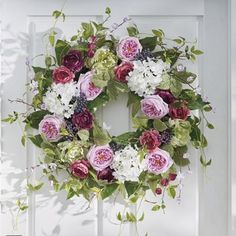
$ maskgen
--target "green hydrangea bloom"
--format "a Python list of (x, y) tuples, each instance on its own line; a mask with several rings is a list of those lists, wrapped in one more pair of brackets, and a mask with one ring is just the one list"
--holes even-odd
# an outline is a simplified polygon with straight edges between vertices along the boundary
[(114, 68), (117, 64), (118, 60), (118, 57), (111, 52), (105, 49), (101, 49), (103, 48), (97, 50), (94, 56), (91, 60), (92, 68), (96, 70), (97, 72), (105, 70)]
[(189, 121), (186, 121), (177, 119), (175, 120), (171, 120), (169, 121), (170, 125), (173, 129), (173, 136), (171, 140), (171, 144), (175, 147), (178, 146), (183, 146), (188, 144), (190, 140), (191, 125)]

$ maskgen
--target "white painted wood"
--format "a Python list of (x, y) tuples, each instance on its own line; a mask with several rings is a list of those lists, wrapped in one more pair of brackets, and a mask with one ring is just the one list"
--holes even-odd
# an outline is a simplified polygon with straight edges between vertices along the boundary
[[(59, 23), (57, 28), (65, 33), (63, 35), (72, 35), (81, 22), (91, 19), (101, 20), (103, 16), (105, 7), (108, 5), (112, 8), (113, 16), (111, 23), (121, 21), (124, 16), (130, 16), (140, 29), (140, 31), (146, 33), (153, 28), (163, 28), (169, 37), (182, 35), (191, 40), (198, 39), (201, 47), (206, 53), (197, 65), (189, 65), (194, 71), (200, 75), (200, 83), (205, 93), (217, 108), (217, 113), (209, 117), (216, 126), (216, 131), (206, 133), (210, 141), (208, 155), (214, 159), (213, 165), (208, 169), (207, 178), (203, 177), (198, 166), (197, 152), (192, 152), (192, 168), (193, 174), (185, 180), (182, 201), (180, 206), (174, 201), (168, 201), (166, 214), (150, 212), (150, 206), (146, 204), (141, 208), (141, 213), (145, 208), (146, 216), (144, 223), (140, 224), (140, 235), (144, 235), (148, 231), (150, 236), (158, 235), (165, 236), (224, 236), (228, 235), (229, 209), (227, 204), (229, 187), (228, 183), (229, 159), (229, 130), (230, 126), (229, 107), (229, 85), (227, 61), (228, 55), (227, 0), (178, 0), (155, 0), (143, 1), (139, 0), (119, 1), (112, 0), (108, 2), (104, 0), (97, 2), (90, 0), (68, 0), (64, 10), (67, 16), (65, 23)], [(4, 51), (2, 61), (2, 73), (1, 80), (6, 79), (3, 89), (2, 118), (13, 110), (25, 110), (24, 106), (8, 103), (7, 99), (21, 97), (27, 78), (27, 71), (25, 67), (25, 55), (33, 56), (43, 52), (44, 46), (42, 37), (52, 23), (50, 16), (53, 10), (60, 9), (64, 1), (60, 0), (41, 1), (31, 0), (2, 0), (0, 20), (3, 33), (1, 35)], [(119, 228), (108, 220), (108, 214), (114, 222), (116, 213), (123, 210), (123, 203), (118, 197), (118, 203), (113, 206), (112, 199), (103, 203), (94, 202), (92, 208), (84, 214), (79, 213), (84, 206), (84, 199), (78, 199), (71, 201), (66, 201), (63, 193), (55, 194), (49, 190), (51, 186), (46, 186), (38, 195), (28, 195), (28, 200), (31, 208), (26, 215), (21, 216), (17, 233), (30, 236), (41, 236), (92, 235), (103, 236), (118, 235)], [(8, 127), (2, 127), (2, 151), (8, 154), (1, 156), (2, 166), (1, 170), (8, 166), (13, 168), (4, 175), (0, 171), (1, 188), (13, 193), (13, 189), (23, 198), (27, 195), (18, 188), (19, 182), (25, 180), (26, 175), (25, 168), (30, 166), (37, 162), (38, 153), (29, 144), (25, 150), (20, 143), (21, 129), (16, 125)], [(111, 103), (99, 114), (100, 118), (110, 125), (112, 134), (118, 134), (132, 128), (129, 119), (129, 110), (125, 107), (126, 97), (122, 96), (119, 101)], [(12, 234), (10, 214), (5, 205), (0, 213), (0, 235)], [(123, 235), (135, 236), (135, 228), (132, 224), (122, 229)], [(120, 37), (126, 33), (123, 28), (115, 33)], [(0, 201), (6, 194), (1, 192)], [(39, 58), (33, 63), (42, 63)], [(13, 200), (8, 197), (9, 203)], [(34, 176), (38, 177), (37, 171)], [(134, 206), (131, 210), (136, 211)]]

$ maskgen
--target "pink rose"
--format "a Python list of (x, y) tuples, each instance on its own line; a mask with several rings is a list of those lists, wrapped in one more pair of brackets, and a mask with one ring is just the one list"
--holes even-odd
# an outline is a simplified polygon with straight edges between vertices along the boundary
[(73, 81), (74, 75), (68, 68), (64, 66), (61, 66), (59, 67), (55, 69), (54, 68), (53, 75), (53, 81), (56, 83), (62, 83), (64, 84), (70, 82), (72, 79)]
[(72, 175), (81, 179), (84, 179), (88, 177), (90, 165), (87, 160), (77, 160), (75, 161), (71, 164), (69, 168), (71, 171)]
[(85, 108), (82, 112), (78, 113), (74, 113), (72, 117), (72, 121), (73, 125), (75, 125), (77, 128), (82, 129), (91, 129), (93, 124), (93, 115), (86, 109)]
[(95, 170), (100, 171), (104, 170), (106, 167), (110, 166), (113, 160), (113, 152), (109, 145), (100, 146), (96, 146), (94, 145), (89, 151), (87, 155), (87, 159), (88, 159), (91, 165)]
[(187, 105), (187, 102), (181, 102), (177, 101), (173, 103), (170, 106), (169, 110), (169, 114), (172, 119), (179, 119), (186, 120), (190, 114), (190, 111)]
[(149, 172), (159, 175), (158, 174), (164, 173), (170, 168), (173, 163), (173, 162), (168, 152), (165, 151), (161, 149), (158, 149), (153, 152), (151, 152), (148, 154), (147, 154), (145, 159), (147, 164), (147, 168)]
[(141, 100), (141, 109), (144, 114), (148, 117), (152, 119), (159, 119), (163, 117), (168, 114), (169, 111), (168, 106), (159, 95), (150, 95)]
[(62, 119), (56, 116), (50, 115), (46, 115), (43, 119), (39, 124), (39, 133), (45, 137), (48, 141), (56, 142), (57, 141), (61, 138), (60, 131), (60, 130), (64, 123)]
[(117, 54), (119, 58), (126, 61), (130, 61), (134, 60), (137, 54), (142, 51), (142, 46), (139, 41), (138, 38), (134, 37), (126, 37), (122, 39), (121, 39), (118, 44), (117, 50)]
[(140, 135), (139, 140), (140, 144), (146, 146), (148, 150), (153, 150), (160, 146), (161, 144), (160, 137), (161, 139), (161, 137), (158, 131), (154, 130), (151, 130), (143, 132), (141, 136)]
[(92, 79), (93, 75), (92, 72), (87, 72), (87, 73), (83, 75), (80, 77), (78, 83), (79, 81), (80, 92), (84, 94), (85, 94), (86, 97), (88, 101), (94, 100), (102, 91), (102, 88), (97, 87), (93, 84)]
[(118, 66), (116, 66), (114, 70), (115, 74), (116, 78), (115, 76), (116, 80), (117, 80), (121, 82), (127, 82), (126, 77), (129, 73), (130, 72), (133, 70), (133, 64), (132, 64), (128, 62), (123, 62)]

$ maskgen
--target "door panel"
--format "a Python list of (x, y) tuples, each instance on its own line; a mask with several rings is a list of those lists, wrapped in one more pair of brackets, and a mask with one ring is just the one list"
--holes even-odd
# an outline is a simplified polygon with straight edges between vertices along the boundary
[[(227, 181), (228, 160), (222, 163), (220, 159), (223, 153), (227, 153), (228, 137), (227, 126), (224, 121), (227, 117), (228, 105), (227, 95), (228, 89), (227, 82), (222, 86), (222, 78), (227, 78), (227, 65), (217, 57), (217, 51), (227, 59), (227, 27), (225, 27), (227, 20), (227, 1), (221, 0), (197, 0), (168, 0), (164, 1), (158, 0), (141, 1), (142, 0), (118, 1), (112, 0), (108, 3), (112, 10), (112, 22), (120, 23), (125, 16), (132, 18), (132, 22), (136, 23), (142, 33), (149, 33), (152, 28), (163, 28), (168, 38), (183, 36), (192, 41), (198, 40), (199, 46), (207, 53), (195, 64), (188, 63), (188, 67), (200, 76), (200, 83), (203, 88), (203, 93), (209, 94), (211, 100), (223, 114), (211, 118), (218, 128), (211, 134), (206, 133), (210, 139), (209, 156), (214, 155), (214, 162), (208, 173), (210, 177), (202, 177), (202, 170), (199, 166), (198, 154), (195, 150), (191, 151), (192, 173), (184, 179), (184, 186), (180, 204), (172, 200), (168, 201), (165, 214), (151, 212), (151, 206), (145, 202), (140, 209), (140, 215), (145, 210), (145, 220), (140, 225), (140, 235), (144, 235), (148, 231), (150, 236), (158, 235), (165, 236), (214, 236), (228, 235), (228, 211), (224, 204), (228, 200), (227, 196), (220, 194), (216, 197), (218, 183), (222, 184)], [(114, 198), (104, 202), (93, 201), (90, 209), (82, 198), (66, 201), (64, 193), (56, 194), (51, 190), (50, 182), (38, 193), (27, 193), (24, 189), (27, 176), (32, 180), (40, 177), (40, 169), (31, 172), (31, 167), (36, 165), (41, 153), (29, 144), (24, 148), (20, 144), (21, 128), (17, 125), (7, 126), (3, 125), (1, 131), (2, 139), (1, 146), (0, 201), (0, 235), (12, 234), (12, 218), (11, 211), (14, 212), (14, 203), (19, 197), (28, 202), (30, 207), (27, 213), (19, 216), (19, 224), (16, 233), (26, 236), (65, 236), (88, 235), (107, 236), (111, 234), (118, 235), (119, 227), (115, 221), (116, 213), (123, 210), (124, 203), (118, 196), (114, 205)], [(52, 0), (48, 1), (24, 0), (1, 0), (0, 5), (1, 11), (0, 20), (0, 25), (3, 54), (1, 60), (1, 81), (6, 81), (2, 86), (2, 118), (13, 110), (25, 111), (26, 107), (18, 104), (9, 104), (8, 99), (20, 98), (24, 91), (24, 86), (32, 75), (31, 71), (26, 70), (25, 61), (26, 56), (30, 58), (42, 53), (45, 49), (45, 34), (53, 23), (50, 14), (61, 7), (64, 1)], [(69, 37), (74, 33), (81, 22), (91, 20), (103, 21), (104, 15), (104, 10), (108, 4), (105, 0), (96, 3), (90, 0), (84, 1), (69, 0), (65, 6), (66, 21), (57, 23), (58, 35)], [(111, 129), (111, 133), (116, 135), (132, 129), (130, 121), (130, 112), (126, 107), (127, 96), (121, 96), (117, 101), (110, 103), (98, 113), (101, 122), (105, 122)], [(122, 231), (123, 235), (135, 235), (135, 229), (133, 225), (126, 225)], [(125, 26), (114, 33), (119, 37), (126, 35)], [(38, 57), (30, 64), (37, 64), (43, 63), (42, 58)], [(156, 200), (150, 193), (147, 200)], [(138, 206), (132, 206), (130, 211), (136, 211)], [(226, 193), (228, 185), (222, 187)], [(212, 224), (211, 216), (214, 220), (214, 228)], [(219, 172), (220, 176), (212, 178)], [(219, 92), (223, 97), (218, 96)]]

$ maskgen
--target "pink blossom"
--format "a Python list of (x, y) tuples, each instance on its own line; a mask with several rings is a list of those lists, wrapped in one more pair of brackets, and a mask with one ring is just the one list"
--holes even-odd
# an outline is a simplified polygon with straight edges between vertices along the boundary
[(152, 119), (159, 119), (163, 117), (168, 114), (169, 111), (168, 104), (164, 102), (162, 98), (158, 95), (150, 95), (141, 100), (141, 109), (144, 114), (148, 117)]
[(146, 159), (147, 167), (148, 171), (155, 174), (159, 174), (164, 173), (170, 168), (173, 163), (169, 153), (161, 149), (158, 149), (154, 151), (148, 154), (147, 153)]
[(39, 133), (45, 137), (48, 141), (56, 142), (57, 141), (61, 138), (60, 134), (60, 130), (64, 123), (62, 119), (56, 116), (50, 115), (46, 115), (43, 119), (39, 124)]
[(79, 83), (80, 92), (85, 94), (87, 100), (89, 101), (93, 100), (102, 92), (102, 88), (97, 87), (93, 84), (92, 80), (93, 74), (92, 72), (87, 72), (86, 74), (82, 75), (79, 79), (78, 83)]
[(92, 146), (87, 155), (87, 159), (88, 159), (91, 165), (95, 170), (100, 171), (104, 170), (106, 167), (110, 166), (113, 160), (113, 152), (109, 145), (99, 146), (94, 146), (96, 145)]
[(142, 51), (142, 46), (139, 41), (138, 38), (134, 37), (126, 37), (122, 39), (119, 42), (117, 49), (117, 55), (122, 59), (126, 61), (130, 61), (134, 60), (137, 54)]
[(60, 83), (64, 84), (69, 82), (73, 80), (74, 77), (74, 73), (70, 71), (67, 67), (63, 66), (61, 66), (59, 67), (55, 69), (54, 68), (53, 75), (53, 81), (56, 83)]

